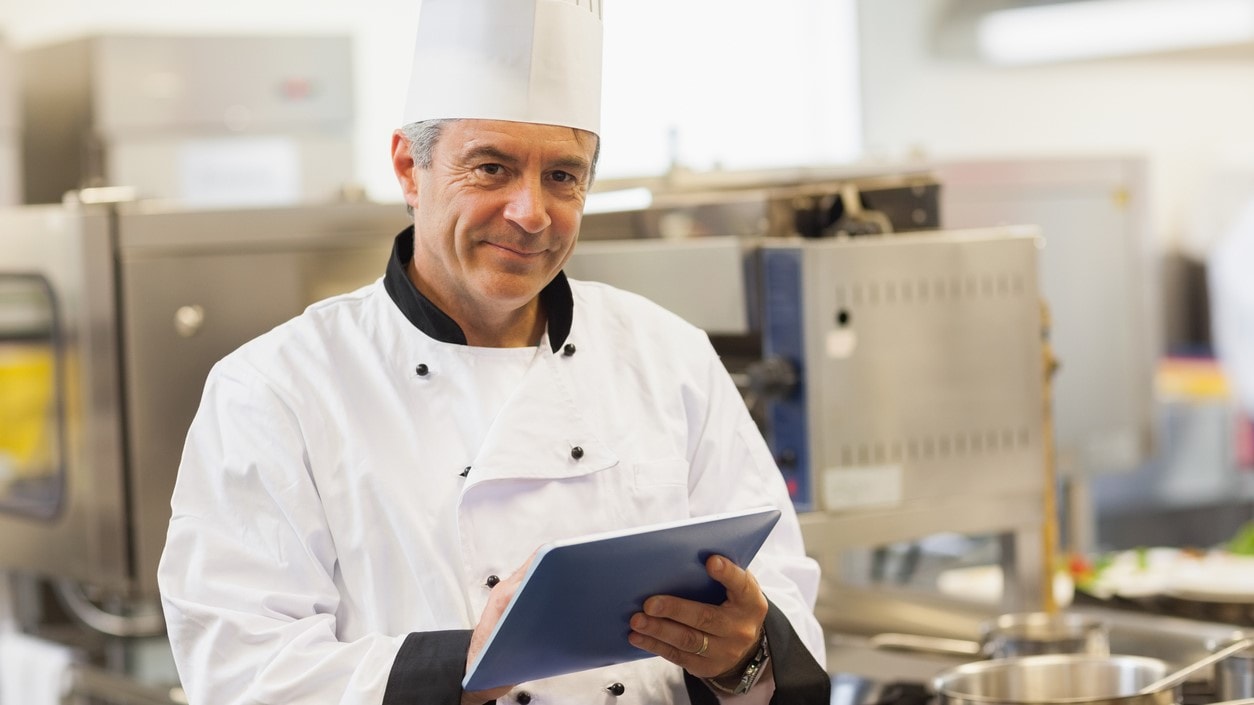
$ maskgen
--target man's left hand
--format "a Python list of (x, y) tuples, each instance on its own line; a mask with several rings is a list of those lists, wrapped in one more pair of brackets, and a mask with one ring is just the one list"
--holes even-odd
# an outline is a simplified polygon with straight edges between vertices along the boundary
[(633, 645), (679, 665), (692, 675), (704, 678), (712, 678), (726, 674), (742, 664), (758, 647), (762, 628), (768, 609), (768, 603), (756, 580), (751, 574), (720, 556), (711, 556), (705, 564), (710, 576), (726, 587), (727, 599), (720, 605), (710, 605), (666, 595), (652, 596), (645, 601), (643, 611), (633, 615), (630, 623), (632, 631), (628, 638)]

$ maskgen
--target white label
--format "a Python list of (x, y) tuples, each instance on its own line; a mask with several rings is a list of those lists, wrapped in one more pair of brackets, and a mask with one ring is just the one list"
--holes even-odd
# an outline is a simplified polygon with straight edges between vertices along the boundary
[(823, 507), (828, 510), (897, 506), (902, 502), (903, 490), (903, 468), (899, 465), (829, 468), (825, 470), (823, 478)]
[(839, 328), (828, 331), (825, 340), (826, 353), (830, 358), (843, 359), (850, 357), (857, 348), (857, 336), (855, 332), (847, 328)]
[(191, 140), (183, 144), (180, 150), (180, 200), (189, 205), (214, 207), (242, 205), (247, 206), (292, 204), (300, 199), (301, 186), (299, 149), (293, 140), (280, 137), (230, 137), (226, 138)]

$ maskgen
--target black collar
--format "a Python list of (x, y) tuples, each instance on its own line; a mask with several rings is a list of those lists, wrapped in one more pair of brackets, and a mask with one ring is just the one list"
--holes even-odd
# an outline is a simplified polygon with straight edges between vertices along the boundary
[[(406, 268), (414, 253), (413, 225), (397, 235), (384, 277), (384, 286), (391, 299), (406, 318), (418, 329), (433, 339), (448, 343), (467, 345), (467, 340), (459, 325), (418, 290), (407, 275)], [(549, 338), (553, 353), (560, 350), (570, 332), (573, 316), (573, 296), (565, 272), (560, 272), (538, 295), (546, 313)]]

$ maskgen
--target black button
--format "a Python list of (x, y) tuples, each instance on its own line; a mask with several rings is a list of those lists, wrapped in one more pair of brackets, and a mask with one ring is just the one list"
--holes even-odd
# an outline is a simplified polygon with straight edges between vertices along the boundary
[(576, 446), (571, 449), (571, 457), (576, 460), (581, 459), (584, 455), (584, 451), (580, 446)]
[(625, 692), (625, 686), (620, 682), (615, 682), (606, 687), (607, 691), (614, 696), (622, 696)]
[(471, 469), (471, 466), (467, 466), (458, 474), (463, 478), (467, 477)]
[(428, 365), (421, 363), (417, 365), (415, 372), (419, 376), (426, 376), (429, 371)]
[(493, 588), (500, 582), (500, 578), (496, 575), (489, 575), (486, 580), (485, 583), (488, 588)]
[(570, 343), (566, 343), (563, 349), (563, 354), (568, 357), (573, 356), (576, 351), (576, 346)]
[(527, 705), (531, 702), (532, 698), (530, 694), (525, 691), (520, 691), (516, 696), (516, 701), (521, 705)]

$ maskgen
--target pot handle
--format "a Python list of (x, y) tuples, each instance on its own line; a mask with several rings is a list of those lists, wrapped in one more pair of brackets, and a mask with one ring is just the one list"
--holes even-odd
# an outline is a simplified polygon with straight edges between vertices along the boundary
[(930, 653), (961, 656), (980, 656), (982, 649), (980, 644), (973, 641), (899, 633), (880, 633), (870, 637), (869, 642), (875, 649)]
[(1225, 647), (1174, 672), (1144, 687), (1139, 691), (1137, 695), (1149, 695), (1181, 685), (1191, 675), (1197, 671), (1254, 645), (1254, 637), (1245, 637), (1234, 642)]

